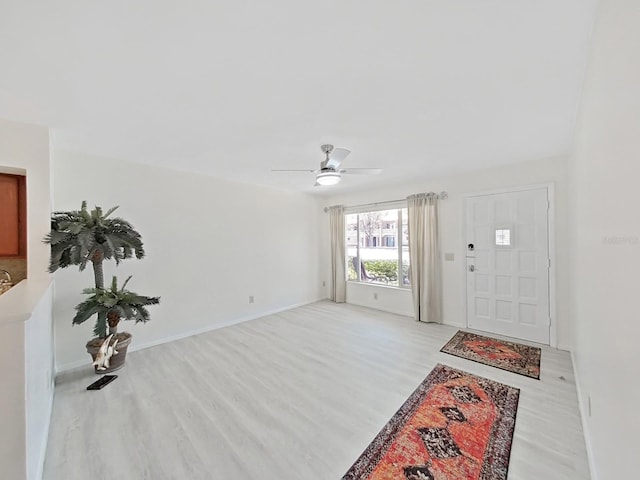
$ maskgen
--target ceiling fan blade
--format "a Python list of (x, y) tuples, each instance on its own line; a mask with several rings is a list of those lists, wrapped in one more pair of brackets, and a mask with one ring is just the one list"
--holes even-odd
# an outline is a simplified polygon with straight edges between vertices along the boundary
[(376, 175), (381, 173), (383, 169), (377, 168), (349, 168), (347, 169), (342, 169), (341, 168), (340, 173), (348, 174), (365, 175)]
[(328, 161), (324, 167), (332, 169), (337, 169), (344, 159), (351, 153), (349, 150), (341, 148), (334, 148), (330, 154), (329, 153)]
[(302, 172), (313, 173), (317, 172), (317, 170), (309, 169), (273, 169), (270, 171), (275, 172)]

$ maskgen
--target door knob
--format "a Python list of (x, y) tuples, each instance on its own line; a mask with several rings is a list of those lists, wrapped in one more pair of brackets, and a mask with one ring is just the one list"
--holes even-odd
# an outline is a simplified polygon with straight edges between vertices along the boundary
[(473, 265), (469, 265), (468, 269), (470, 272), (474, 272), (475, 270), (475, 266)]

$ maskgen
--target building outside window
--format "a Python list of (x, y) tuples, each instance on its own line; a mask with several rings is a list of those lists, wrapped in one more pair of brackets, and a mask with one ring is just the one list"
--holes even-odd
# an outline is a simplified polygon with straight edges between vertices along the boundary
[(345, 215), (345, 226), (347, 281), (402, 287), (410, 287), (409, 270), (410, 264), (407, 213), (407, 208), (396, 208), (398, 209), (379, 210)]

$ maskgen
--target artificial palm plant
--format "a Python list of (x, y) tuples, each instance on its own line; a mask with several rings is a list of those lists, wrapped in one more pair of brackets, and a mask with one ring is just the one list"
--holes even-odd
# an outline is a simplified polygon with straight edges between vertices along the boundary
[(51, 231), (45, 238), (45, 242), (51, 244), (51, 252), (49, 272), (53, 274), (57, 269), (78, 265), (81, 271), (85, 269), (88, 262), (92, 263), (95, 281), (95, 288), (104, 289), (104, 282), (103, 263), (104, 259), (114, 259), (118, 265), (121, 260), (134, 257), (141, 260), (145, 254), (140, 234), (134, 228), (130, 223), (118, 217), (108, 218), (119, 206), (111, 207), (104, 215), (102, 208), (97, 206), (90, 212), (87, 209), (87, 202), (83, 201), (80, 210), (64, 212), (53, 212), (51, 223)]
[[(93, 333), (98, 337), (87, 342), (87, 350), (93, 356), (96, 373), (105, 373), (123, 367), (127, 347), (131, 340), (131, 335), (125, 332), (117, 333), (117, 326), (121, 319), (145, 322), (150, 319), (146, 306), (159, 303), (159, 297), (147, 297), (125, 290), (130, 276), (119, 290), (115, 275), (109, 289), (105, 289), (103, 265), (104, 260), (115, 260), (116, 264), (125, 259), (132, 258), (142, 259), (145, 254), (141, 236), (129, 222), (118, 217), (111, 217), (117, 206), (103, 212), (102, 208), (97, 206), (89, 212), (86, 201), (83, 201), (80, 210), (52, 213), (51, 231), (45, 238), (45, 242), (51, 244), (50, 272), (71, 266), (78, 266), (81, 271), (85, 269), (88, 263), (92, 264), (95, 283), (95, 288), (86, 289), (82, 292), (91, 296), (78, 305), (72, 323), (79, 324), (97, 314), (97, 319)], [(107, 369), (104, 368), (104, 357), (98, 362), (99, 352), (110, 351), (119, 358)], [(114, 345), (119, 342), (118, 351)]]
[(159, 303), (159, 297), (142, 296), (127, 290), (126, 286), (132, 277), (130, 275), (119, 290), (117, 283), (117, 277), (113, 276), (110, 289), (94, 288), (83, 289), (83, 293), (91, 296), (83, 302), (76, 306), (76, 314), (71, 323), (79, 325), (97, 313), (98, 319), (94, 328), (94, 334), (100, 338), (105, 338), (107, 334), (107, 324), (109, 328), (108, 335), (117, 335), (117, 327), (121, 319), (132, 320), (136, 322), (146, 322), (150, 319), (149, 312), (145, 307)]

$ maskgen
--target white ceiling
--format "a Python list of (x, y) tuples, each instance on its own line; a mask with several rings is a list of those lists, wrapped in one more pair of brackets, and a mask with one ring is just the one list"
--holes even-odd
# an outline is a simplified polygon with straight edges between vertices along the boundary
[[(316, 193), (335, 193), (394, 182), (570, 153), (596, 0), (321, 0), (232, 0), (60, 0), (56, 1), (2, 0), (0, 7), (0, 118), (52, 126), (54, 147)], [(319, 147), (324, 142), (353, 150), (343, 167), (384, 167), (380, 177), (347, 177), (336, 187), (315, 190), (311, 173), (270, 173), (271, 168), (316, 168), (322, 157)]]

